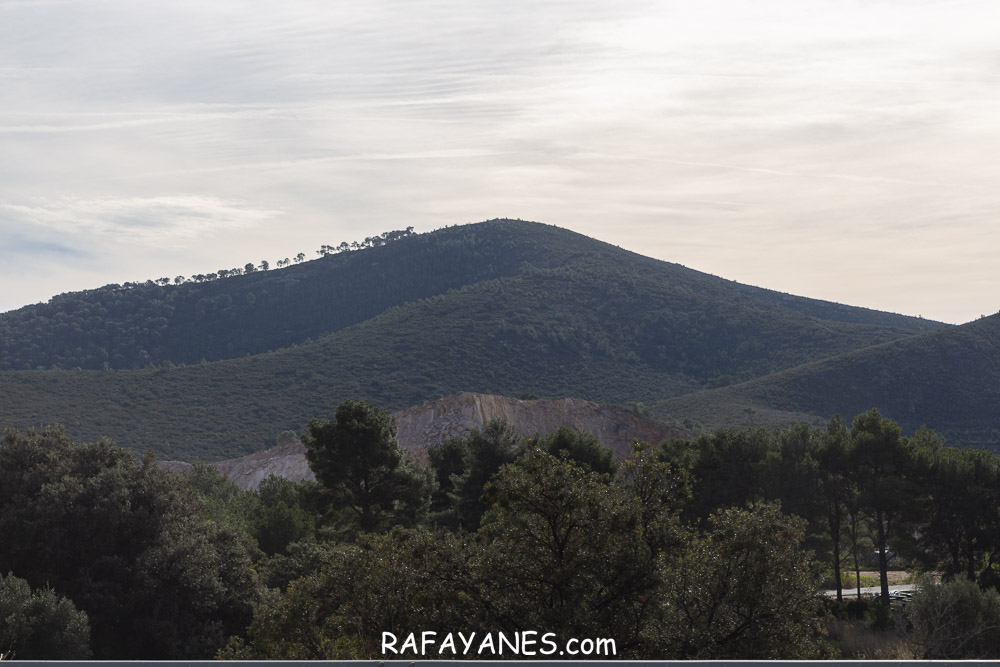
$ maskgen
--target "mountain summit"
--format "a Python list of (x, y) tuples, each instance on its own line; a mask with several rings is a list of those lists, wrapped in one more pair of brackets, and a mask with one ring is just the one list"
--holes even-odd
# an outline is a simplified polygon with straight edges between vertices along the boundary
[(532, 222), (498, 220), (406, 235), (373, 247), (348, 250), (279, 269), (179, 285), (148, 283), (72, 293), (0, 316), (0, 368), (0, 413), (12, 426), (61, 421), (78, 437), (88, 439), (106, 435), (134, 448), (151, 448), (171, 458), (228, 459), (266, 446), (280, 430), (300, 430), (309, 418), (328, 415), (343, 398), (363, 399), (393, 410), (465, 391), (516, 396), (527, 393), (619, 404), (651, 404), (673, 396), (758, 378), (825, 358), (907, 338), (947, 326), (935, 322), (810, 299), (744, 285), (630, 252), (564, 229)]

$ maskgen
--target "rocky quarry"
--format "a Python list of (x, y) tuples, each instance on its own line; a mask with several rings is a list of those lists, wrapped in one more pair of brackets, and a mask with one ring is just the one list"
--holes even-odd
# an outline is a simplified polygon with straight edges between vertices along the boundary
[[(641, 416), (624, 408), (573, 398), (524, 400), (488, 394), (462, 393), (457, 395), (423, 403), (394, 413), (398, 428), (398, 440), (405, 449), (416, 456), (423, 456), (429, 446), (451, 437), (464, 437), (494, 418), (509, 422), (523, 436), (547, 435), (563, 426), (592, 433), (621, 459), (629, 454), (634, 440), (657, 442), (673, 438), (689, 438), (689, 434), (676, 428)], [(287, 431), (279, 435), (275, 447), (238, 458), (212, 463), (220, 472), (243, 489), (255, 489), (263, 479), (273, 474), (294, 481), (315, 479), (305, 459), (305, 447), (295, 432)], [(160, 465), (171, 471), (182, 472), (190, 468), (190, 464), (168, 460)]]

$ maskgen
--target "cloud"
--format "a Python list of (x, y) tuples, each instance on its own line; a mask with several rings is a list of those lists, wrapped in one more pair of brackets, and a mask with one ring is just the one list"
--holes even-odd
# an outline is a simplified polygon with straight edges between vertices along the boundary
[(223, 200), (215, 197), (192, 195), (80, 199), (76, 198), (44, 203), (20, 204), (0, 200), (0, 210), (5, 218), (18, 224), (86, 237), (101, 237), (127, 243), (159, 243), (176, 244), (220, 232), (250, 228), (278, 214), (278, 211), (253, 208), (242, 202)]
[(53, 241), (40, 240), (19, 234), (12, 230), (6, 230), (4, 236), (4, 243), (2, 251), (2, 255), (9, 261), (11, 257), (24, 256), (71, 257), (81, 257), (89, 254), (86, 250), (66, 244)]
[(0, 134), (32, 134), (105, 131), (156, 125), (173, 124), (229, 123), (235, 121), (281, 120), (290, 121), (303, 120), (310, 112), (317, 115), (318, 111), (292, 107), (282, 107), (251, 105), (189, 105), (170, 109), (161, 109), (138, 112), (80, 111), (71, 113), (61, 112), (36, 113), (30, 116), (14, 113), (0, 113)]
[[(970, 255), (997, 224), (999, 169), (989, 157), (1000, 151), (1000, 86), (995, 34), (1000, 5), (989, 0), (790, 3), (786, 1), (512, 0), (334, 3), (318, 0), (250, 4), (231, 0), (161, 2), (0, 0), (0, 246), (11, 245), (17, 229), (39, 242), (92, 248), (103, 255), (93, 281), (121, 282), (121, 271), (191, 272), (207, 262), (229, 263), (384, 231), (388, 220), (405, 219), (419, 230), (502, 215), (552, 222), (714, 273), (796, 291), (823, 282), (840, 291), (846, 272), (875, 284), (873, 269), (835, 248), (840, 239), (861, 234), (874, 251), (917, 250), (908, 229), (961, 219), (961, 232), (937, 274), (956, 296), (939, 302), (940, 313), (961, 307), (977, 314), (992, 292), (967, 290), (972, 275), (996, 275), (991, 262)], [(922, 265), (895, 262), (899, 300), (923, 298)], [(800, 259), (828, 254), (833, 273), (817, 261), (773, 261), (773, 248)], [(14, 278), (0, 288), (11, 295), (27, 288)], [(197, 243), (214, 233), (226, 243)]]

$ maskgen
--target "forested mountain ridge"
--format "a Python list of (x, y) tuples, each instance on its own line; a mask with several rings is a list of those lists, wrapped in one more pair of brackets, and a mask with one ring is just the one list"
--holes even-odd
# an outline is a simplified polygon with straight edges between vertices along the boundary
[[(715, 322), (732, 310), (740, 320), (777, 319), (789, 324), (790, 334), (822, 348), (827, 333), (813, 319), (835, 323), (833, 335), (845, 339), (819, 354), (832, 353), (939, 327), (941, 323), (788, 295), (728, 281), (673, 264), (641, 256), (563, 229), (524, 221), (498, 220), (446, 228), (425, 234), (404, 235), (384, 245), (329, 254), (311, 261), (212, 280), (174, 285), (149, 281), (62, 294), (47, 302), (0, 314), (0, 370), (27, 370), (45, 368), (120, 369), (230, 359), (288, 347), (339, 331), (392, 308), (491, 280), (542, 275), (614, 285), (618, 291), (606, 290), (605, 298), (624, 302), (614, 313), (641, 327), (649, 347), (667, 345), (679, 335), (718, 335), (731, 326)], [(641, 313), (643, 305), (629, 293), (639, 282), (642, 294), (660, 295), (656, 307)], [(788, 366), (788, 360), (772, 365), (755, 364), (751, 376)], [(813, 350), (792, 361), (817, 357)]]
[[(151, 448), (164, 458), (213, 460), (231, 458), (270, 446), (278, 431), (301, 430), (309, 419), (326, 414), (345, 398), (364, 399), (391, 410), (465, 391), (518, 396), (528, 392), (547, 397), (571, 397), (616, 404), (643, 403), (788, 368), (815, 359), (901, 337), (934, 323), (782, 295), (741, 285), (631, 253), (558, 228), (531, 223), (502, 221), (446, 229), (369, 250), (329, 257), (309, 264), (361, 267), (344, 275), (378, 277), (381, 268), (404, 281), (405, 271), (391, 266), (391, 252), (402, 252), (415, 242), (453, 250), (420, 254), (422, 258), (463, 257), (471, 264), (489, 264), (512, 273), (407, 302), (317, 339), (274, 351), (202, 364), (113, 371), (36, 370), (0, 372), (0, 420), (12, 427), (61, 422), (80, 440), (111, 436), (117, 443), (139, 450)], [(270, 272), (216, 282), (271, 279), (286, 274)], [(822, 319), (810, 313), (822, 311), (841, 319)], [(308, 264), (286, 269), (293, 278)]]
[(862, 406), (875, 406), (910, 433), (924, 424), (936, 430), (954, 444), (1000, 448), (1000, 313), (958, 326), (849, 352), (728, 387), (671, 398), (655, 406), (658, 413), (685, 414), (710, 426), (786, 423), (794, 418), (820, 420), (836, 413), (847, 415), (859, 413)]
[[(529, 244), (517, 243), (499, 227), (485, 227), (477, 233), (459, 235), (443, 229), (436, 235), (408, 235), (384, 245), (323, 255), (318, 259), (271, 270), (255, 270), (202, 282), (168, 284), (157, 281), (111, 285), (97, 289), (58, 295), (47, 303), (28, 306), (0, 315), (0, 369), (74, 368), (93, 369), (142, 368), (151, 365), (192, 363), (238, 357), (285, 347), (334, 332), (397, 305), (471, 283), (515, 272), (524, 264), (535, 262), (547, 247), (542, 237)], [(559, 262), (551, 252), (547, 261)]]

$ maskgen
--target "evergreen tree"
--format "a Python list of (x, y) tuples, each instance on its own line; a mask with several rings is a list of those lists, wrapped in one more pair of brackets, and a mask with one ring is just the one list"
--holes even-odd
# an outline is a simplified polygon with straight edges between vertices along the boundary
[(71, 601), (59, 596), (50, 589), (32, 590), (27, 581), (10, 574), (6, 576), (0, 575), (0, 659), (37, 660), (81, 660), (89, 658), (91, 654), (89, 643), (89, 625), (86, 613), (77, 610)]
[(918, 493), (913, 481), (913, 462), (912, 449), (907, 441), (902, 438), (899, 425), (881, 415), (876, 408), (855, 417), (850, 434), (852, 464), (855, 470), (860, 506), (868, 519), (878, 556), (882, 603), (886, 608), (889, 602), (888, 577), (889, 541), (895, 537), (905, 537), (906, 521), (918, 507), (914, 503)]
[(182, 480), (159, 469), (151, 456), (138, 461), (129, 453), (106, 440), (77, 446), (61, 429), (25, 432), (7, 431), (0, 449), (0, 571), (14, 572), (35, 588), (50, 586), (55, 593), (68, 598), (89, 616), (94, 657), (101, 659), (175, 659), (211, 657), (230, 635), (241, 632), (249, 621), (258, 590), (248, 547), (238, 535), (217, 523), (205, 520), (197, 503)]
[(397, 523), (412, 525), (426, 513), (432, 486), (431, 474), (421, 464), (406, 457), (397, 439), (395, 420), (387, 411), (363, 402), (347, 400), (337, 407), (334, 421), (315, 419), (308, 423), (309, 433), (302, 438), (307, 448), (306, 457), (319, 482), (327, 489), (334, 511), (347, 511), (349, 524), (363, 532), (383, 530)]
[(612, 450), (604, 446), (596, 436), (588, 432), (574, 430), (564, 426), (538, 441), (538, 447), (550, 454), (557, 456), (565, 456), (573, 461), (583, 465), (593, 471), (613, 477), (617, 471), (618, 465)]

